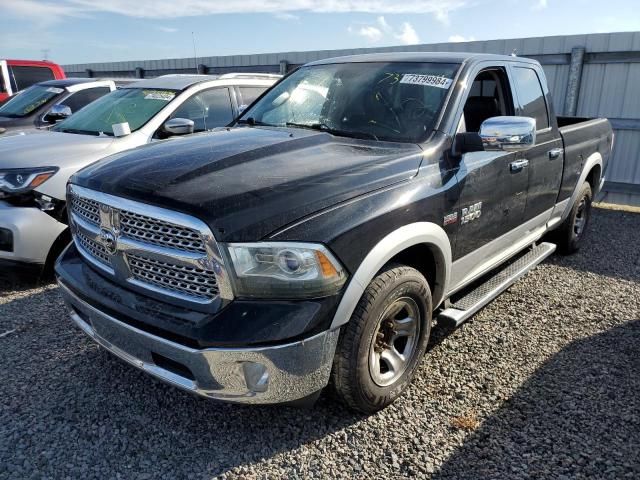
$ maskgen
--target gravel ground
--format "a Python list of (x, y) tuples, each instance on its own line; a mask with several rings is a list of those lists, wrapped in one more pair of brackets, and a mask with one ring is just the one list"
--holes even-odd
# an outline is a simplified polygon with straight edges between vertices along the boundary
[(429, 352), (416, 380), (404, 398), (376, 415), (365, 417), (350, 413), (326, 393), (312, 409), (235, 406), (201, 400), (155, 381), (100, 350), (69, 323), (55, 285), (32, 288), (19, 284), (7, 285), (0, 293), (0, 478), (144, 479), (155, 478), (395, 478), (407, 476), (440, 479), (552, 479), (640, 478), (640, 283), (639, 214), (597, 209), (594, 214), (589, 241), (580, 253), (571, 257), (553, 256), (458, 330), (435, 329)]

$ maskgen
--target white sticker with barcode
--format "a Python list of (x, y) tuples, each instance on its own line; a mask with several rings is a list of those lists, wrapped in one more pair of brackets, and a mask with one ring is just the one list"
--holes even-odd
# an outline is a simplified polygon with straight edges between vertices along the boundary
[(451, 85), (453, 81), (452, 79), (441, 76), (435, 75), (407, 74), (404, 74), (400, 82), (400, 83), (430, 86), (444, 89), (448, 89)]
[(158, 100), (167, 102), (172, 100), (175, 96), (175, 92), (165, 91), (144, 91), (145, 94), (144, 99), (147, 100)]

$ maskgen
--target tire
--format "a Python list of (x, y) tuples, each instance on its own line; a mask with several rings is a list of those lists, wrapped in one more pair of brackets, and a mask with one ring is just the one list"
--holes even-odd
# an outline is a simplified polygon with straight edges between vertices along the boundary
[(568, 255), (578, 251), (584, 238), (590, 217), (592, 205), (592, 192), (589, 182), (584, 182), (580, 189), (579, 194), (568, 216), (558, 229), (552, 233), (552, 239), (557, 244), (558, 250), (561, 254)]
[(411, 382), (425, 352), (431, 329), (432, 305), (431, 292), (425, 277), (414, 268), (401, 265), (388, 265), (369, 284), (359, 302), (349, 322), (342, 327), (332, 368), (332, 383), (339, 398), (352, 409), (368, 414), (373, 413), (387, 406), (400, 397)]

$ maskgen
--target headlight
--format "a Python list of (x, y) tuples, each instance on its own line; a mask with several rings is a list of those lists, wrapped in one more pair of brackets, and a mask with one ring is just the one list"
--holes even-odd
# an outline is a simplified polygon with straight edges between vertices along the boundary
[(337, 293), (346, 282), (346, 274), (344, 269), (327, 248), (319, 244), (272, 242), (228, 244), (227, 248), (232, 262), (232, 272), (237, 296), (242, 297), (273, 298), (307, 298), (327, 296)]
[(59, 168), (53, 167), (39, 167), (41, 168), (23, 169), (15, 169), (0, 171), (0, 190), (9, 193), (23, 193), (31, 190), (41, 185), (57, 172)]

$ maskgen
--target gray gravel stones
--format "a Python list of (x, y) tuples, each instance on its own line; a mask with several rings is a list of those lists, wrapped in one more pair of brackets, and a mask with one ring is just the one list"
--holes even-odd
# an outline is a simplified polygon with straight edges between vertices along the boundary
[(0, 339), (0, 478), (166, 479), (188, 478), (395, 478), (411, 476), (441, 479), (600, 479), (640, 478), (640, 215), (597, 209), (594, 214), (589, 239), (582, 251), (571, 257), (553, 256), (458, 330), (435, 329), (428, 354), (416, 380), (403, 399), (376, 415), (365, 417), (348, 412), (326, 392), (312, 410), (281, 407), (241, 407), (201, 400), (155, 381), (99, 349), (70, 324), (55, 285), (33, 288), (13, 284), (0, 290), (0, 333), (16, 330)]

